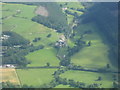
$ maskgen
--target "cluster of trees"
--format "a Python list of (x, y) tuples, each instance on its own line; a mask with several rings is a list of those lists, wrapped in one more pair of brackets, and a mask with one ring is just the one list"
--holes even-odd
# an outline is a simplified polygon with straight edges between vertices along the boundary
[(32, 63), (30, 61), (25, 58), (25, 54), (26, 56), (29, 52), (33, 52), (40, 49), (43, 49), (45, 47), (42, 45), (38, 45), (40, 46), (31, 46), (16, 48), (12, 47), (8, 47), (8, 49), (4, 51), (2, 58), (2, 64), (16, 64), (20, 66), (27, 66), (25, 65)]
[(36, 37), (33, 41), (33, 42), (37, 42), (41, 40), (41, 38), (39, 36), (37, 39)]
[[(57, 51), (61, 53), (58, 53), (58, 55), (57, 55), (60, 60), (60, 65), (62, 65), (62, 66), (68, 66), (70, 63), (71, 59), (70, 59), (72, 55), (73, 55), (78, 52), (85, 46), (86, 43), (80, 39), (79, 39), (75, 41), (75, 44), (76, 44), (74, 47), (71, 48), (69, 46), (65, 46), (60, 48), (57, 48)], [(88, 42), (89, 47), (90, 46), (91, 42)], [(64, 54), (60, 54), (63, 53), (64, 50)], [(55, 47), (56, 48), (56, 47)], [(66, 53), (65, 53), (66, 52)]]
[(34, 86), (30, 86), (25, 84), (21, 85), (17, 85), (12, 83), (8, 81), (9, 82), (2, 82), (2, 87), (3, 89), (7, 88), (11, 88), (11, 89), (12, 90), (12, 88), (16, 88), (19, 90), (20, 89), (21, 90), (21, 88), (36, 88)]
[(2, 82), (2, 88), (20, 88), (20, 85), (14, 85), (13, 83), (7, 82)]
[(9, 36), (8, 39), (4, 39), (2, 42), (2, 46), (8, 46), (21, 45), (25, 45), (29, 44), (29, 41), (24, 38), (18, 34), (14, 32), (8, 31), (3, 31), (2, 34), (2, 36), (5, 35)]
[(68, 10), (65, 10), (66, 13), (74, 16), (76, 17), (80, 16), (76, 13), (78, 12), (74, 12), (74, 13)]
[[(25, 54), (26, 56), (29, 52), (33, 52), (40, 49), (42, 49), (45, 47), (42, 45), (36, 46), (30, 45), (28, 40), (24, 39), (23, 37), (18, 34), (14, 32), (7, 31), (3, 31), (3, 36), (6, 35), (10, 36), (8, 37), (9, 38), (2, 41), (2, 46), (6, 45), (4, 46), (8, 48), (4, 49), (2, 49), (2, 64), (17, 64), (19, 66), (25, 67), (26, 65), (31, 63), (30, 61), (25, 58)], [(15, 47), (15, 46), (19, 46), (20, 47)]]
[[(65, 68), (67, 69), (64, 68), (63, 70), (59, 70), (55, 71), (54, 75), (55, 81), (56, 83), (57, 81), (57, 85), (60, 84), (66, 85), (70, 85), (71, 87), (80, 88), (87, 88), (85, 87), (95, 88), (99, 87), (99, 85), (95, 83), (96, 84), (86, 85), (85, 83), (77, 81), (75, 81), (71, 79), (61, 78), (59, 75), (63, 73), (69, 69)], [(56, 84), (55, 83), (55, 85), (56, 85)]]
[(48, 38), (51, 37), (52, 34), (48, 34), (47, 36)]
[(32, 21), (34, 21), (38, 23), (42, 24), (50, 28), (56, 29), (58, 31), (56, 32), (60, 32), (58, 33), (64, 32), (64, 31), (69, 29), (67, 25), (66, 23), (65, 25), (64, 21), (62, 22), (58, 22), (57, 18), (56, 20), (55, 20), (50, 17), (46, 17), (38, 15), (34, 17), (33, 16)]
[(80, 39), (78, 39), (78, 41), (77, 39), (75, 43), (76, 45), (72, 48), (71, 49), (68, 45), (67, 49), (67, 53), (68, 52), (66, 56), (63, 61), (60, 62), (67, 65), (71, 64), (70, 63), (70, 57), (76, 53), (79, 52), (80, 48), (81, 50), (85, 44), (85, 42)]

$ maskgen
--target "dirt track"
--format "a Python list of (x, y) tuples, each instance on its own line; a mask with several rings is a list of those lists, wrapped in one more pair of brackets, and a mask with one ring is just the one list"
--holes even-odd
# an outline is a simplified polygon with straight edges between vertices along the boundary
[(46, 8), (41, 6), (40, 6), (36, 9), (35, 13), (39, 15), (41, 15), (47, 17), (49, 14)]

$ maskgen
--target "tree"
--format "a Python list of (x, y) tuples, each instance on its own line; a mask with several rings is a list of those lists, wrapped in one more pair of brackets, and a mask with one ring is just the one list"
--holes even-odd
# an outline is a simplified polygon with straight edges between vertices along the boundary
[(89, 41), (88, 44), (88, 46), (91, 46), (91, 41)]
[(119, 82), (115, 82), (114, 80), (113, 85), (114, 88), (119, 88), (120, 86), (118, 83)]
[(108, 64), (106, 66), (108, 70), (110, 67), (110, 65)]
[(99, 76), (98, 79), (98, 81), (102, 80), (102, 77)]
[(47, 36), (48, 38), (51, 37), (51, 34), (48, 34)]
[(113, 80), (116, 81), (117, 79), (117, 75), (113, 75)]
[(46, 64), (48, 68), (50, 65), (50, 63), (48, 62)]

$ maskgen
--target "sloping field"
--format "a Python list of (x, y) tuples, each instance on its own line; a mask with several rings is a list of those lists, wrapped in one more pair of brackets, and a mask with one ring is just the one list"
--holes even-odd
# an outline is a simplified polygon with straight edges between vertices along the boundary
[(84, 6), (79, 2), (58, 2), (58, 4), (61, 4), (65, 7), (78, 9), (77, 8), (81, 9), (79, 8), (84, 9)]
[(35, 15), (34, 11), (37, 6), (34, 6), (30, 5), (32, 6), (28, 5), (19, 4), (15, 4), (5, 3), (7, 4), (3, 4), (2, 7), (2, 15), (3, 17), (8, 16), (16, 15), (18, 17), (27, 17), (25, 18), (30, 19), (34, 16), (35, 16)]
[(56, 56), (56, 50), (53, 48), (48, 48), (40, 50), (34, 52), (27, 55), (26, 58), (32, 62), (32, 63), (27, 66), (31, 66), (34, 67), (37, 66), (46, 66), (46, 63), (50, 63), (50, 66), (58, 66), (59, 65), (59, 61), (57, 57)]
[[(17, 4), (13, 5), (5, 4), (3, 7), (3, 16), (4, 16), (7, 14), (5, 13), (9, 13), (6, 15), (9, 16), (3, 20), (3, 24), (2, 27), (3, 31), (11, 31), (15, 32), (19, 34), (25, 38), (31, 41), (31, 42), (36, 38), (40, 37), (41, 39), (40, 41), (32, 43), (35, 45), (39, 45), (42, 44), (47, 46), (47, 45), (56, 41), (57, 39), (58, 41), (58, 38), (59, 34), (55, 31), (52, 29), (46, 27), (42, 25), (32, 21), (31, 18), (35, 16), (36, 15), (34, 11), (36, 8), (36, 6), (25, 5), (21, 4)], [(15, 11), (19, 11), (20, 9), (20, 13), (14, 16), (12, 16), (12, 11), (14, 15), (17, 12)], [(46, 36), (49, 34), (51, 34), (51, 37), (47, 38)], [(6, 10), (8, 11), (5, 11)]]
[[(101, 88), (112, 88), (113, 84), (112, 85), (113, 81), (113, 74), (107, 73), (96, 73), (92, 72), (80, 71), (74, 71), (70, 70), (72, 71), (68, 71), (60, 75), (61, 77), (69, 79), (73, 79), (73, 80), (85, 83), (86, 86), (91, 84), (98, 83), (96, 84), (100, 85)], [(98, 80), (98, 77), (101, 77), (101, 80)]]
[(17, 69), (17, 73), (19, 77), (22, 84), (23, 86), (25, 84), (34, 86), (38, 86), (42, 85), (46, 83), (49, 83), (53, 78), (52, 74), (53, 74), (56, 69)]
[(19, 80), (15, 69), (11, 69), (8, 68), (4, 69), (0, 69), (0, 76), (2, 77), (2, 81), (1, 79), (0, 81), (5, 82), (9, 81), (10, 82), (15, 84), (20, 85), (20, 81)]
[(109, 51), (108, 53), (109, 47), (105, 44), (104, 44), (102, 40), (102, 36), (100, 36), (97, 32), (97, 28), (94, 26), (96, 25), (90, 24), (83, 25), (85, 24), (81, 25), (78, 27), (78, 31), (77, 33), (79, 36), (81, 32), (81, 34), (88, 30), (92, 31), (93, 32), (89, 34), (85, 34), (84, 33), (83, 38), (82, 40), (86, 41), (87, 44), (90, 40), (91, 41), (91, 45), (87, 47), (85, 47), (82, 49), (71, 58), (73, 63), (77, 65), (79, 65), (89, 68), (102, 68), (106, 67), (107, 64), (110, 64), (112, 70), (112, 68), (114, 68), (110, 62), (108, 55)]

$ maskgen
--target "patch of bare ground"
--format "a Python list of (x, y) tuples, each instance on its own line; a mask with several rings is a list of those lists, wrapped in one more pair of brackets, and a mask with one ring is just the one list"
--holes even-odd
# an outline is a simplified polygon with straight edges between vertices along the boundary
[(40, 6), (36, 9), (35, 13), (38, 15), (39, 15), (43, 16), (48, 17), (49, 14), (46, 8), (42, 6)]

